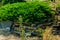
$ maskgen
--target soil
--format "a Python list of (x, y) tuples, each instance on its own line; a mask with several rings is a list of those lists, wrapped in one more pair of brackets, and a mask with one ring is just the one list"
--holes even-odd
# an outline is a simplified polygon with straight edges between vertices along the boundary
[[(23, 40), (21, 39), (23, 38), (19, 37), (12, 35), (7, 36), (1, 35), (0, 36), (0, 40)], [(38, 40), (38, 38), (36, 37), (29, 37), (25, 39), (29, 40)]]

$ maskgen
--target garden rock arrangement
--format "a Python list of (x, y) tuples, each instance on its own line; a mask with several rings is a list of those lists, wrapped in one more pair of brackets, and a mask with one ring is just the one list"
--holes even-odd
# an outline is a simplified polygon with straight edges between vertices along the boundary
[(6, 35), (10, 34), (10, 30), (12, 30), (10, 28), (12, 24), (12, 22), (10, 21), (2, 21), (4, 22), (0, 22), (0, 36), (2, 34)]

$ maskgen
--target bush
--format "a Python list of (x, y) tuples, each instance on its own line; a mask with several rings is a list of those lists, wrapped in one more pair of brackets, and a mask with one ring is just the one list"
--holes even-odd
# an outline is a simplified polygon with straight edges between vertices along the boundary
[(3, 5), (10, 3), (10, 4), (13, 3), (21, 2), (25, 2), (25, 0), (1, 0), (2, 3), (3, 1)]
[(31, 23), (38, 22), (43, 23), (44, 22), (50, 18), (52, 18), (52, 14), (53, 14), (51, 10), (51, 6), (50, 8), (46, 2), (31, 2), (27, 3), (23, 2), (21, 3), (8, 4), (4, 6), (3, 5), (0, 9), (0, 20), (4, 21), (8, 20), (12, 21), (16, 20), (15, 21), (19, 19), (17, 18), (21, 15), (23, 19), (24, 23), (27, 19), (27, 22), (33, 22)]

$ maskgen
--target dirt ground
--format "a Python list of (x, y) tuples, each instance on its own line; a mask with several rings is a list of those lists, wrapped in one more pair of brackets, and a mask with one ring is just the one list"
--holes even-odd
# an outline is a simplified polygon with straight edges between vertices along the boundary
[[(1, 35), (0, 36), (0, 40), (22, 40), (21, 36), (20, 38), (16, 36), (12, 35), (7, 36)], [(30, 37), (32, 38), (29, 37), (25, 39), (30, 40), (38, 40), (38, 38), (36, 37)]]
[(19, 38), (15, 36), (11, 35), (8, 36), (0, 35), (0, 40), (19, 40)]

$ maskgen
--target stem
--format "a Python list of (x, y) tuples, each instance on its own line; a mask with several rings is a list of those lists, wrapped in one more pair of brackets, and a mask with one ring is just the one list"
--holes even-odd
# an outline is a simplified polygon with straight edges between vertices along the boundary
[[(22, 24), (23, 21), (22, 16), (19, 16), (19, 24), (20, 22), (19, 31), (21, 32), (21, 34), (22, 40), (26, 40), (25, 36), (25, 32), (24, 28)], [(20, 30), (21, 30), (22, 31), (20, 31)]]

